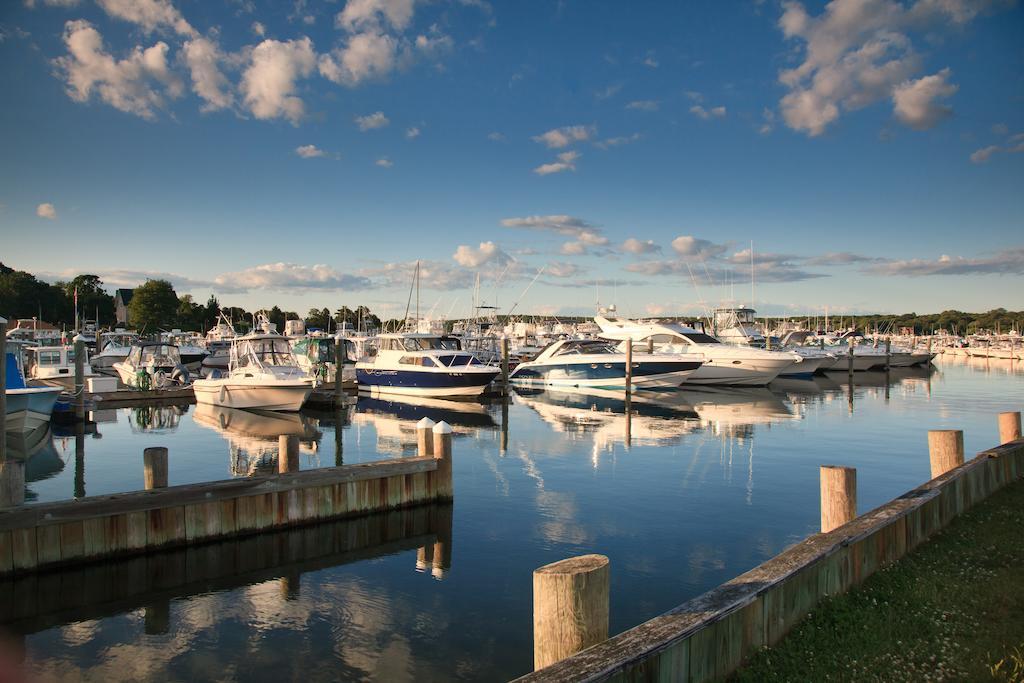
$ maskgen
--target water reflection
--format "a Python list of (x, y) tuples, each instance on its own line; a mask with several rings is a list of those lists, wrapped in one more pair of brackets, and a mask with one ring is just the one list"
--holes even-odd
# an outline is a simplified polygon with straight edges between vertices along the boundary
[(404, 396), (374, 397), (360, 393), (351, 422), (357, 427), (372, 427), (376, 435), (375, 448), (381, 455), (396, 457), (408, 456), (415, 453), (417, 441), (416, 424), (425, 417), (437, 422), (445, 421), (452, 426), (455, 437), (475, 436), (496, 431), (498, 426), (490, 413), (491, 407), (476, 401)]
[(179, 427), (182, 418), (189, 410), (189, 401), (172, 404), (150, 404), (129, 408), (129, 425), (134, 433), (151, 433), (158, 434), (175, 432)]
[(231, 476), (250, 476), (258, 472), (268, 472), (276, 470), (279, 451), (279, 436), (298, 436), (300, 456), (304, 454), (311, 458), (316, 458), (322, 436), (314, 419), (301, 413), (237, 409), (203, 403), (195, 405), (194, 421), (198, 424), (212, 429), (223, 435), (228, 443)]

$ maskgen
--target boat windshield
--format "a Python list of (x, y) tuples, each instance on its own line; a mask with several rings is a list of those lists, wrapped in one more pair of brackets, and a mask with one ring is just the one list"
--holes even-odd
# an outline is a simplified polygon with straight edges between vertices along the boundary
[(129, 355), (129, 362), (137, 367), (149, 365), (160, 366), (174, 366), (180, 363), (180, 356), (178, 350), (175, 346), (167, 345), (152, 345), (141, 347), (133, 347)]
[(438, 362), (446, 367), (450, 367), (470, 365), (481, 365), (480, 361), (470, 354), (461, 354), (457, 355), (439, 355), (435, 357)]
[(295, 362), (288, 340), (283, 338), (267, 338), (244, 341), (238, 352), (238, 366), (243, 367), (257, 363), (264, 366), (294, 366)]
[(406, 337), (401, 340), (405, 350), (410, 351), (436, 350), (455, 351), (461, 350), (459, 340), (453, 337)]
[(568, 342), (554, 354), (557, 356), (568, 355), (600, 354), (615, 354), (619, 352), (613, 343), (601, 340), (584, 340), (582, 341)]
[(695, 333), (686, 333), (684, 337), (686, 339), (691, 343), (699, 345), (702, 344), (720, 344), (721, 342), (717, 339), (709, 335), (693, 332)]

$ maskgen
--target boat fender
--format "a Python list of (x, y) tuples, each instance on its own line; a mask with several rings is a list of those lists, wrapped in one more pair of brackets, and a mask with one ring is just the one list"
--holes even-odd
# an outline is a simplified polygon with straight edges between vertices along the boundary
[(226, 394), (227, 396), (226, 386), (222, 385), (219, 394), (219, 403), (225, 404)]

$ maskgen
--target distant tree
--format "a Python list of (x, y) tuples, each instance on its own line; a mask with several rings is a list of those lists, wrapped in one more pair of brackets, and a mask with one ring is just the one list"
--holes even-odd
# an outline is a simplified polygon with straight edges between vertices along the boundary
[(134, 289), (132, 299), (128, 307), (128, 313), (129, 323), (137, 329), (152, 333), (162, 329), (168, 329), (174, 326), (178, 316), (179, 302), (172, 285), (169, 281), (160, 279), (149, 280), (144, 284)]
[(204, 329), (205, 307), (194, 302), (191, 295), (186, 294), (180, 297), (177, 315), (177, 323), (180, 328), (184, 330), (195, 331), (200, 331)]
[(202, 330), (207, 330), (215, 326), (221, 310), (217, 299), (212, 293), (208, 299), (204, 310), (203, 319)]
[(78, 311), (81, 319), (94, 319), (99, 314), (98, 325), (113, 325), (115, 321), (114, 297), (107, 292), (99, 276), (90, 274), (81, 274), (66, 282), (60, 281), (55, 284), (63, 291), (69, 307), (66, 316), (69, 322), (74, 322), (74, 305), (76, 288), (78, 295)]
[(266, 313), (270, 322), (276, 325), (277, 330), (282, 331), (284, 330), (286, 318), (285, 314), (279, 307), (275, 305)]
[(321, 309), (311, 308), (306, 315), (305, 321), (307, 328), (316, 328), (326, 330), (330, 319), (330, 311), (326, 308)]
[(0, 316), (11, 319), (36, 317), (55, 324), (70, 324), (67, 315), (71, 308), (62, 289), (39, 280), (30, 273), (15, 270), (0, 263)]

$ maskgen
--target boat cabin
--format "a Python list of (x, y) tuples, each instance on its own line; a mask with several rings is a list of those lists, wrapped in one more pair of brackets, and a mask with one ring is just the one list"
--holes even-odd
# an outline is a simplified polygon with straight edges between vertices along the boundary
[(381, 335), (378, 339), (377, 359), (394, 361), (397, 356), (397, 364), (426, 367), (447, 367), (477, 365), (483, 365), (473, 354), (463, 350), (459, 339), (453, 336), (416, 333)]
[(298, 367), (288, 339), (280, 335), (272, 334), (243, 337), (236, 340), (231, 349), (231, 366), (236, 368), (255, 367), (259, 368), (278, 367)]
[(134, 368), (155, 367), (176, 367), (181, 363), (180, 354), (177, 345), (160, 342), (136, 342), (131, 348), (124, 362)]
[[(75, 360), (75, 349), (73, 345), (64, 346), (27, 346), (23, 348), (25, 360), (25, 377), (42, 380), (66, 376), (74, 376)], [(87, 351), (84, 359), (86, 375), (91, 375), (91, 371), (88, 366), (88, 353)]]

